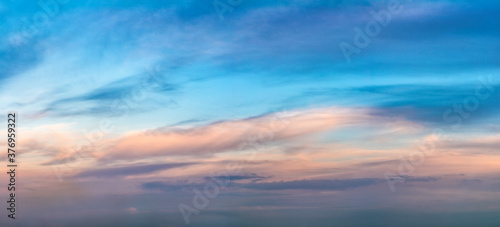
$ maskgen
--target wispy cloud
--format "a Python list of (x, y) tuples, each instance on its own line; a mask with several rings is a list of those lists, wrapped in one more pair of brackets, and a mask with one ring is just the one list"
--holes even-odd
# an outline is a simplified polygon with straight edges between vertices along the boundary
[[(129, 159), (148, 154), (149, 157), (154, 156), (176, 155), (180, 156), (205, 155), (228, 151), (234, 151), (240, 148), (248, 138), (259, 136), (264, 131), (271, 137), (262, 141), (262, 144), (291, 140), (296, 137), (311, 135), (321, 132), (338, 129), (349, 126), (369, 126), (375, 124), (384, 124), (390, 127), (401, 127), (412, 131), (412, 123), (401, 121), (395, 121), (391, 118), (379, 117), (368, 114), (367, 110), (361, 109), (331, 108), (319, 109), (294, 112), (275, 120), (272, 114), (240, 120), (226, 121), (184, 129), (161, 128), (142, 133), (132, 134), (120, 139), (115, 146), (108, 151), (103, 153), (103, 159)], [(288, 122), (285, 129), (274, 132), (267, 132), (274, 126), (283, 126), (284, 122)]]
[(95, 177), (100, 178), (108, 178), (129, 176), (145, 174), (151, 173), (164, 170), (175, 168), (183, 167), (195, 164), (197, 163), (168, 163), (166, 164), (140, 165), (132, 166), (128, 165), (124, 167), (97, 168), (95, 169), (84, 171), (76, 175), (77, 178)]

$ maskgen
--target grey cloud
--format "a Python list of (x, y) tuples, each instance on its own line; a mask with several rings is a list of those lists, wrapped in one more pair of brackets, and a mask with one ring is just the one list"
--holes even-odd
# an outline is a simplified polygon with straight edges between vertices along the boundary
[(80, 173), (75, 176), (79, 178), (92, 177), (106, 178), (125, 176), (144, 174), (169, 169), (183, 167), (195, 164), (197, 163), (168, 163), (166, 164), (144, 165), (136, 166), (132, 166), (120, 167), (100, 169), (88, 170)]
[(263, 190), (278, 190), (295, 189), (318, 190), (327, 190), (342, 191), (348, 189), (366, 186), (378, 184), (383, 181), (381, 179), (371, 178), (364, 178), (360, 179), (354, 179), (332, 180), (309, 180), (289, 181), (258, 183), (243, 184), (239, 184), (240, 187), (245, 188)]

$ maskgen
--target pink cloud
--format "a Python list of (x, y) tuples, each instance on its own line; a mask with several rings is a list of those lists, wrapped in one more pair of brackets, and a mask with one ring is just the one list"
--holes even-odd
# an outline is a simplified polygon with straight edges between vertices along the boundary
[(411, 132), (415, 130), (412, 123), (404, 120), (371, 115), (369, 109), (357, 108), (323, 108), (303, 111), (296, 111), (280, 115), (272, 114), (246, 119), (220, 122), (184, 129), (178, 129), (165, 127), (149, 131), (131, 134), (117, 140), (117, 143), (102, 155), (102, 159), (131, 159), (164, 156), (205, 156), (217, 153), (231, 151), (243, 151), (242, 146), (250, 150), (250, 146), (243, 146), (249, 141), (263, 145), (275, 142), (288, 142), (300, 137), (302, 139), (319, 133), (351, 126), (374, 126), (385, 130), (403, 132)]

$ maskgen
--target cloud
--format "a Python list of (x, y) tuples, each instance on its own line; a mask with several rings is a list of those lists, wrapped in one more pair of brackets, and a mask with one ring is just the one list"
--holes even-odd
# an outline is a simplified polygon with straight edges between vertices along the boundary
[[(386, 182), (386, 179), (374, 178), (359, 178), (355, 179), (337, 179), (333, 180), (327, 179), (302, 180), (284, 181), (263, 182), (237, 183), (233, 182), (226, 187), (239, 188), (268, 191), (269, 190), (314, 190), (337, 191), (344, 191), (350, 189), (375, 185)], [(147, 190), (158, 190), (168, 192), (182, 190), (188, 190), (199, 187), (204, 187), (206, 183), (189, 183), (185, 181), (179, 182), (167, 182), (155, 181), (153, 182), (142, 183), (141, 187)], [(440, 177), (415, 177), (407, 176), (405, 178), (405, 182), (419, 182), (426, 183), (440, 180)], [(243, 179), (252, 179), (247, 177), (243, 177)], [(242, 180), (240, 179), (230, 179), (233, 180)], [(225, 180), (228, 178), (224, 178), (221, 180)]]
[[(90, 115), (115, 115), (119, 112), (124, 112), (122, 105), (126, 102), (130, 109), (138, 103), (144, 108), (144, 103), (150, 101), (152, 94), (158, 93), (162, 94), (175, 92), (179, 89), (177, 85), (169, 84), (165, 82), (165, 75), (150, 75), (146, 70), (138, 75), (133, 75), (111, 82), (84, 94), (77, 95), (73, 97), (59, 99), (54, 101), (48, 105), (47, 109), (43, 110), (42, 112), (48, 111), (58, 116), (71, 116), (87, 114)], [(82, 105), (85, 108), (81, 109)]]
[(377, 184), (384, 181), (380, 179), (370, 178), (366, 178), (364, 179), (355, 179), (333, 180), (307, 180), (289, 181), (258, 183), (242, 184), (238, 184), (239, 187), (252, 189), (263, 190), (283, 190), (294, 189), (317, 190), (326, 190), (341, 191), (349, 189)]
[(401, 177), (404, 179), (404, 182), (432, 182), (437, 181), (441, 179), (440, 177), (430, 177), (432, 176), (423, 177), (405, 176), (398, 176)]
[(343, 108), (332, 107), (328, 108), (289, 112), (282, 116), (270, 114), (239, 120), (217, 122), (210, 124), (183, 129), (166, 127), (139, 133), (130, 134), (119, 139), (115, 146), (102, 154), (102, 159), (131, 159), (143, 157), (146, 153), (148, 157), (171, 155), (178, 156), (193, 156), (206, 155), (229, 151), (242, 151), (253, 149), (250, 141), (258, 141), (256, 146), (262, 146), (270, 143), (285, 142), (297, 137), (311, 136), (323, 132), (350, 126), (371, 126), (382, 125), (386, 128), (392, 128), (409, 132), (413, 131), (411, 122), (400, 121), (396, 119), (370, 115), (367, 109)]
[[(354, 179), (332, 180), (303, 180), (291, 181), (269, 182), (255, 183), (257, 182), (245, 183), (231, 183), (226, 187), (251, 189), (258, 190), (287, 190), (291, 189), (316, 190), (324, 190), (343, 191), (348, 189), (372, 185), (385, 181), (381, 179), (369, 178), (363, 179)], [(198, 187), (204, 187), (205, 184), (201, 183), (185, 183), (187, 182), (173, 183), (155, 181), (155, 182), (142, 183), (142, 188), (149, 190), (174, 191), (186, 189), (187, 190)]]
[[(248, 180), (252, 180), (253, 182), (260, 181), (271, 177), (261, 176), (255, 173), (250, 173), (252, 174), (239, 175), (221, 176), (214, 177), (220, 180), (229, 180), (234, 182), (235, 181)], [(208, 180), (212, 179), (209, 177), (204, 178), (207, 180)]]
[[(195, 181), (191, 182), (189, 181), (188, 178), (178, 181), (171, 182), (157, 181), (142, 183), (141, 186), (143, 189), (150, 190), (158, 190), (168, 192), (185, 190), (189, 191), (193, 188), (197, 188), (203, 187), (208, 183), (214, 180), (219, 180), (225, 182), (227, 181), (232, 182), (247, 180), (252, 180), (252, 182), (255, 182), (266, 179), (271, 177), (260, 176), (260, 175), (254, 173), (249, 174), (233, 175), (226, 176), (204, 177), (203, 180), (197, 179), (192, 179)], [(229, 184), (227, 187), (233, 187), (234, 185)]]
[(450, 124), (443, 120), (443, 115), (447, 109), (453, 108), (454, 104), (459, 104), (464, 105), (465, 101), (470, 96), (474, 97), (477, 87), (481, 87), (481, 91), (489, 96), (484, 100), (477, 99), (479, 103), (478, 109), (470, 114), (475, 116), (465, 123), (478, 122), (473, 119), (480, 119), (494, 117), (500, 109), (498, 94), (494, 92), (500, 90), (500, 84), (494, 84), (491, 80), (487, 90), (483, 85), (480, 86), (480, 81), (478, 77), (476, 84), (468, 85), (441, 86), (423, 85), (399, 85), (371, 86), (361, 87), (353, 89), (354, 91), (361, 92), (371, 96), (375, 95), (379, 96), (376, 102), (369, 104), (378, 108), (373, 108), (373, 113), (378, 115), (385, 116), (391, 115), (402, 116), (409, 120), (423, 122), (439, 124)]
[(194, 188), (204, 187), (205, 184), (199, 183), (185, 183), (187, 182), (179, 183), (173, 183), (157, 181), (153, 181), (155, 182), (149, 182), (141, 184), (141, 188), (148, 190), (158, 190), (166, 192), (176, 191), (183, 190), (188, 190)]
[(459, 136), (440, 141), (437, 145), (443, 150), (450, 152), (454, 152), (465, 155), (488, 155), (495, 154), (500, 146), (500, 136), (495, 135), (491, 136), (484, 135), (483, 137), (477, 136), (470, 136), (467, 138), (463, 138)]
[(138, 209), (134, 207), (129, 207), (131, 208), (127, 208), (126, 210), (128, 213), (135, 214), (139, 213)]
[(96, 169), (84, 171), (76, 175), (75, 177), (80, 178), (92, 177), (103, 178), (109, 178), (127, 176), (138, 175), (156, 172), (164, 170), (176, 168), (183, 167), (196, 164), (197, 163), (169, 163), (165, 164), (144, 165), (136, 166), (116, 167), (112, 168)]

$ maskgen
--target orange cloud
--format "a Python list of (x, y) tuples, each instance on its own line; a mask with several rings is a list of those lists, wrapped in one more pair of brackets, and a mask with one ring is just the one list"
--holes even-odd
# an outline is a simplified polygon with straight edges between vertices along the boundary
[(262, 146), (269, 143), (290, 141), (298, 137), (303, 138), (322, 132), (334, 130), (350, 126), (374, 126), (387, 132), (415, 132), (414, 124), (404, 120), (378, 116), (370, 115), (368, 109), (356, 108), (323, 108), (319, 109), (292, 112), (285, 114), (270, 114), (257, 117), (239, 120), (220, 122), (184, 129), (164, 128), (128, 135), (118, 140), (116, 144), (103, 154), (103, 159), (111, 159), (115, 160), (126, 159), (146, 158), (158, 156), (200, 156), (229, 151), (242, 151), (253, 146)]

